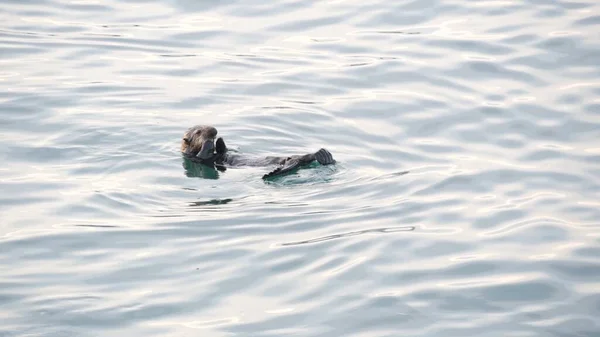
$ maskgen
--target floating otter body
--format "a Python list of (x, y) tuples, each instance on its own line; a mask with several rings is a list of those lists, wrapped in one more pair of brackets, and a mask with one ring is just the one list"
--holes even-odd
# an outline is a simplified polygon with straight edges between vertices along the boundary
[(192, 161), (211, 166), (215, 166), (219, 169), (223, 170), (226, 166), (238, 167), (239, 166), (265, 166), (278, 165), (276, 169), (264, 175), (262, 179), (281, 175), (310, 164), (316, 161), (323, 165), (329, 165), (337, 163), (330, 152), (323, 148), (316, 152), (302, 155), (284, 156), (270, 156), (259, 158), (251, 158), (243, 155), (230, 153), (227, 148), (226, 144), (222, 138), (215, 139), (218, 132), (214, 127), (206, 125), (196, 125), (186, 131), (182, 140), (181, 149), (182, 153)]

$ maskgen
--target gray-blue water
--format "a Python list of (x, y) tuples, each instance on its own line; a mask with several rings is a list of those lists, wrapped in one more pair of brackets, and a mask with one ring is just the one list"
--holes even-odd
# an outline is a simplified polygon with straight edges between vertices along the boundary
[[(0, 12), (0, 336), (428, 336), (600, 336), (600, 4), (597, 0), (509, 1), (410, 0), (404, 1), (111, 0), (93, 1), (40, 0), (3, 0)], [(335, 167), (314, 166), (270, 183), (260, 178), (269, 168), (234, 168), (221, 173), (186, 163), (178, 152), (183, 131), (195, 124), (213, 124), (234, 150), (253, 155), (300, 154), (326, 147), (339, 162)]]

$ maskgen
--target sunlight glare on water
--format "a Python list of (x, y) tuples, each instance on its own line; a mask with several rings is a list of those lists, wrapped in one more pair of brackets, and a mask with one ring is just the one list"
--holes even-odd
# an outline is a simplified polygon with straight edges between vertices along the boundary
[[(411, 1), (232, 1), (152, 0), (101, 1), (4, 0), (0, 13), (0, 175), (0, 336), (441, 336), (600, 336), (600, 3), (592, 0), (520, 1), (415, 0)], [(260, 179), (271, 167), (228, 168), (224, 173), (183, 160), (179, 145), (185, 129), (196, 124), (213, 124), (234, 152), (256, 156), (302, 154), (327, 147), (338, 162), (333, 168), (316, 165), (270, 182)]]

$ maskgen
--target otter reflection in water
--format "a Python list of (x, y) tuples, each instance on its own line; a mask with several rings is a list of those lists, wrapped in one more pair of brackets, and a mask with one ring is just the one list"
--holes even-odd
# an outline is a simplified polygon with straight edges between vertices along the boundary
[(183, 157), (183, 163), (182, 163), (186, 176), (190, 178), (218, 179), (219, 179), (219, 172), (214, 166), (202, 165), (195, 161), (187, 157)]
[[(228, 151), (226, 144), (222, 138), (215, 139), (218, 132), (216, 128), (208, 125), (196, 125), (187, 130), (182, 138), (181, 147), (181, 151), (185, 158), (192, 162), (200, 164), (223, 171), (228, 167), (253, 166), (277, 166), (276, 169), (264, 175), (263, 179), (284, 175), (311, 164), (316, 161), (322, 165), (331, 165), (337, 163), (329, 151), (323, 148), (314, 153), (309, 153), (301, 155), (283, 156), (272, 156), (253, 158), (239, 154), (234, 154)], [(214, 171), (217, 178), (218, 172)]]

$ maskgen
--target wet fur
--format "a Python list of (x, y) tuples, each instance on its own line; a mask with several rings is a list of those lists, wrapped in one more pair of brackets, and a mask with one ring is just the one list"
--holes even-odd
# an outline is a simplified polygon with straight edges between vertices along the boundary
[(218, 132), (214, 127), (206, 125), (196, 125), (187, 130), (184, 134), (182, 138), (181, 147), (181, 152), (192, 157), (196, 156), (201, 149), (202, 145), (205, 141), (210, 139), (214, 140)]
[(263, 179), (270, 177), (287, 173), (303, 166), (307, 165), (316, 160), (323, 165), (335, 164), (335, 160), (327, 150), (321, 148), (318, 152), (301, 155), (283, 156), (271, 156), (260, 158), (250, 158), (245, 156), (229, 153), (223, 139), (221, 138), (217, 139), (215, 148), (216, 152), (209, 158), (202, 159), (197, 157), (205, 141), (209, 140), (214, 141), (217, 134), (216, 128), (206, 125), (196, 125), (186, 131), (183, 136), (181, 146), (182, 153), (192, 161), (208, 165), (213, 165), (218, 169), (225, 170), (225, 166), (261, 166), (278, 165), (279, 167), (263, 176)]

